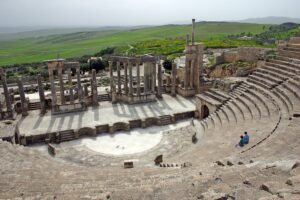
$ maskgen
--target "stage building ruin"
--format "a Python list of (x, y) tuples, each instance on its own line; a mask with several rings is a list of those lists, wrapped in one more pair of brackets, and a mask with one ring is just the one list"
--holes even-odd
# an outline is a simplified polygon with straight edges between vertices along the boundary
[(201, 77), (203, 70), (203, 57), (204, 51), (203, 46), (204, 45), (195, 43), (195, 19), (193, 19), (192, 22), (192, 40), (190, 45), (189, 36), (190, 35), (187, 35), (185, 51), (186, 60), (185, 63), (185, 71), (184, 80), (178, 85), (177, 90), (178, 94), (183, 95), (181, 96), (188, 97), (193, 96), (196, 94), (200, 93), (201, 89), (200, 75)]
[[(147, 102), (156, 101), (156, 97), (161, 98), (162, 77), (161, 72), (161, 63), (157, 64), (158, 60), (154, 57), (150, 56), (136, 57), (125, 57), (115, 56), (109, 58), (110, 80), (110, 91), (112, 103), (125, 102), (130, 104), (139, 103), (143, 103)], [(113, 69), (115, 65), (117, 69), (117, 77), (113, 73)], [(143, 69), (143, 73), (142, 75), (141, 69)], [(124, 73), (121, 75), (121, 71)], [(135, 67), (135, 70), (132, 68)]]
[[(51, 85), (51, 93), (52, 99), (51, 97), (52, 114), (57, 114), (69, 112), (82, 111), (86, 110), (87, 106), (86, 103), (86, 99), (84, 96), (82, 85), (81, 86), (80, 66), (78, 62), (67, 62), (63, 59), (56, 59), (44, 61), (48, 67), (49, 78)], [(54, 71), (57, 72), (59, 87), (59, 95), (57, 95), (55, 82), (54, 79)], [(66, 90), (63, 78), (63, 72), (66, 71), (68, 76), (68, 90)], [(72, 78), (72, 69), (76, 71), (77, 85), (73, 85)]]

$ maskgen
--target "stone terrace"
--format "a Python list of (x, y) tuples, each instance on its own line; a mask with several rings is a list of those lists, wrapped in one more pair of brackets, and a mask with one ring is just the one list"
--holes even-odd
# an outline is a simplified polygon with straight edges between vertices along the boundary
[(136, 104), (132, 105), (124, 104), (112, 104), (109, 102), (102, 102), (99, 107), (90, 107), (87, 111), (83, 112), (55, 115), (48, 113), (44, 116), (40, 116), (38, 111), (29, 112), (29, 116), (21, 120), (19, 124), (19, 128), (21, 135), (30, 136), (72, 129), (78, 129), (84, 127), (88, 127), (95, 128), (95, 126), (108, 124), (111, 125), (118, 122), (127, 122), (131, 120), (148, 118), (187, 112), (195, 111), (195, 99), (193, 98), (187, 99), (179, 96), (175, 98), (168, 95), (163, 95), (163, 99), (159, 100), (160, 101), (144, 104)]

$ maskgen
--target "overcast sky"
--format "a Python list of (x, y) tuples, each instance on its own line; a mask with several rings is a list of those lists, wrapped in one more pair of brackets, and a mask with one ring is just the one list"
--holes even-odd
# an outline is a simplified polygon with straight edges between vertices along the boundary
[(271, 16), (280, 16), (300, 18), (300, 0), (0, 0), (0, 26), (10, 26), (14, 27), (19, 26), (115, 26), (119, 25), (123, 26), (134, 25), (154, 25), (185, 21), (195, 18), (199, 21), (205, 20), (209, 21), (214, 20), (219, 21), (238, 20), (247, 18), (251, 18)]

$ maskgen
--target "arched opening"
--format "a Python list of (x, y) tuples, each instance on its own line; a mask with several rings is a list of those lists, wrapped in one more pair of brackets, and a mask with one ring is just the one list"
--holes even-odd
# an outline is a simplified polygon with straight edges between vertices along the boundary
[(207, 106), (206, 105), (202, 105), (201, 110), (202, 119), (204, 119), (208, 117), (209, 115), (209, 110)]

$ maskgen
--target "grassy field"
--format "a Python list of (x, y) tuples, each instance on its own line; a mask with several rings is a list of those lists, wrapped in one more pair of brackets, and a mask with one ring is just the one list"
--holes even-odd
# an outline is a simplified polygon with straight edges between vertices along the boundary
[[(107, 47), (117, 47), (117, 51), (121, 53), (125, 53), (129, 44), (136, 48), (129, 53), (165, 53), (162, 51), (176, 53), (182, 51), (184, 46), (185, 35), (191, 32), (191, 25), (167, 25), (161, 26), (129, 30), (112, 30), (63, 34), (40, 37), (35, 37), (24, 39), (17, 39), (6, 41), (0, 41), (0, 66), (24, 63), (39, 62), (47, 59), (56, 58), (57, 56), (65, 58), (76, 57), (84, 55), (91, 55)], [(243, 32), (247, 33), (258, 34), (264, 32), (270, 25), (238, 23), (212, 22), (202, 22), (196, 24), (196, 41), (203, 41), (207, 47), (213, 47), (217, 45), (224, 45), (224, 47), (239, 45), (246, 45), (255, 46), (256, 44), (248, 41), (244, 42), (232, 40), (222, 40), (225, 36), (238, 34)]]

